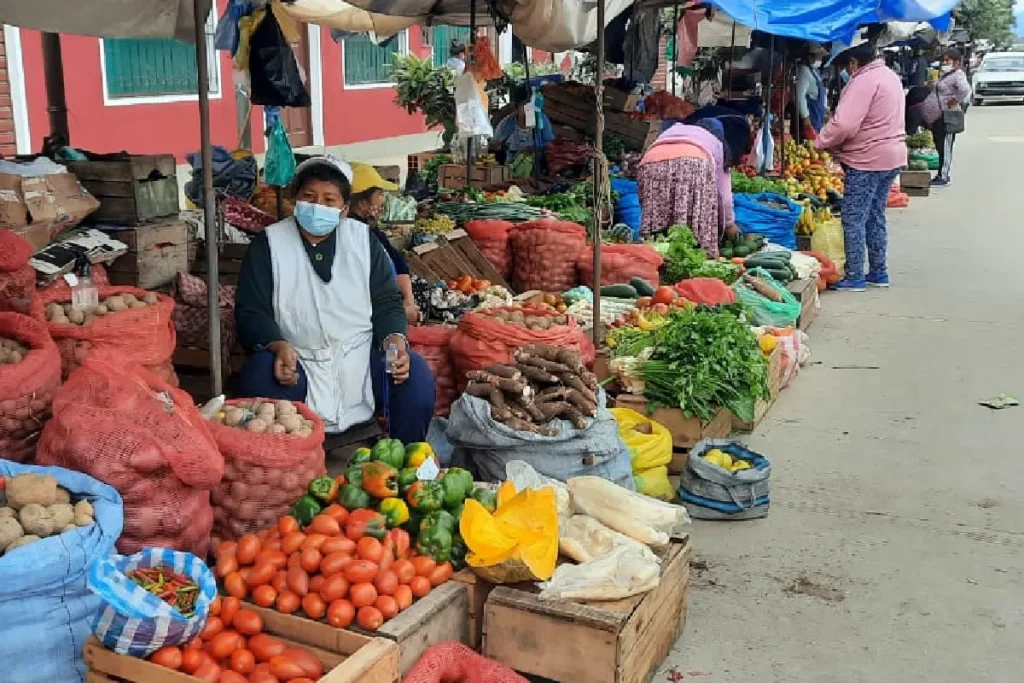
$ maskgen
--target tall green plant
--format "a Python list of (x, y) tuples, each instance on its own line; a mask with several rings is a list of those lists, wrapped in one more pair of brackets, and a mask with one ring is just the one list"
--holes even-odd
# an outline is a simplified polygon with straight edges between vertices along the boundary
[(389, 79), (397, 85), (395, 102), (406, 109), (410, 114), (421, 113), (425, 116), (427, 127), (443, 127), (442, 139), (445, 149), (449, 147), (457, 131), (456, 120), (456, 108), (454, 96), (455, 74), (453, 70), (447, 67), (435, 68), (431, 59), (421, 59), (414, 55), (395, 56)]

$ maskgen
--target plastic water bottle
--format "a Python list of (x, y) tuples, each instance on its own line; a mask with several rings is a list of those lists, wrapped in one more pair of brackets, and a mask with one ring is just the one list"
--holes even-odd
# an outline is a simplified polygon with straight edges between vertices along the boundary
[(392, 342), (388, 344), (385, 355), (386, 367), (386, 372), (389, 374), (394, 374), (397, 365), (399, 353), (398, 352), (398, 345)]

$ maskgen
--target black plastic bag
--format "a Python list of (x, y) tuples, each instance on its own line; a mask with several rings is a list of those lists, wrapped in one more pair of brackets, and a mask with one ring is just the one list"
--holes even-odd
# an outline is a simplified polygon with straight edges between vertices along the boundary
[(310, 96), (302, 80), (295, 56), (272, 12), (267, 12), (266, 16), (252, 35), (250, 42), (250, 66), (251, 100), (253, 104), (266, 106), (308, 107), (311, 103)]

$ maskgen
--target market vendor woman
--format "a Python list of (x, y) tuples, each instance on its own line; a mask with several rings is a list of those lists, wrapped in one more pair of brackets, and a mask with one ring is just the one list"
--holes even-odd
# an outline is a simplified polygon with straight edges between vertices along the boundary
[[(329, 156), (307, 160), (298, 166), (294, 182), (295, 216), (273, 224), (251, 242), (242, 266), (237, 295), (235, 315), (238, 336), (249, 357), (241, 371), (241, 395), (305, 402), (324, 419), (327, 433), (336, 433), (365, 422), (388, 409), (392, 437), (408, 442), (424, 441), (434, 408), (435, 382), (426, 361), (408, 349), (406, 315), (387, 253), (366, 225), (346, 216), (351, 193), (351, 169), (347, 164)], [(397, 358), (386, 368), (385, 349), (394, 346)]]
[[(515, 157), (522, 153), (531, 154), (536, 150), (543, 150), (555, 137), (550, 119), (541, 111), (534, 110), (534, 127), (527, 127), (528, 122), (526, 108), (532, 97), (530, 88), (523, 85), (515, 85), (511, 91), (511, 100), (516, 108), (514, 112), (503, 118), (495, 128), (491, 146), (497, 153), (504, 153), (504, 164), (512, 166)], [(532, 170), (532, 164), (528, 167)]]

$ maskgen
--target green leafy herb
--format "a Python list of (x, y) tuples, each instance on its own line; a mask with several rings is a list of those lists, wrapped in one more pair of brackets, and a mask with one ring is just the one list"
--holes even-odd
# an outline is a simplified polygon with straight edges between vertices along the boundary
[(687, 226), (677, 225), (670, 227), (667, 236), (668, 248), (663, 253), (665, 261), (663, 266), (664, 280), (672, 284), (691, 277), (701, 268), (707, 259), (705, 252), (700, 248), (691, 230)]
[(746, 193), (758, 194), (761, 193), (769, 193), (786, 194), (786, 186), (783, 182), (759, 176), (750, 177), (738, 171), (732, 170), (732, 189), (735, 194)]
[(699, 267), (694, 271), (692, 277), (716, 278), (730, 286), (739, 276), (739, 267), (726, 261), (712, 260), (707, 260)]

